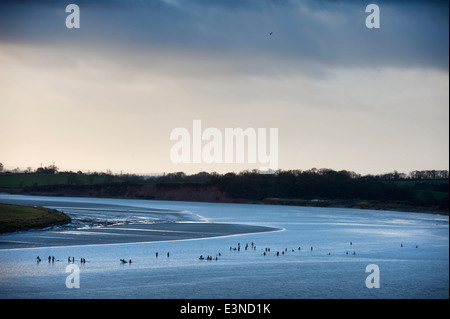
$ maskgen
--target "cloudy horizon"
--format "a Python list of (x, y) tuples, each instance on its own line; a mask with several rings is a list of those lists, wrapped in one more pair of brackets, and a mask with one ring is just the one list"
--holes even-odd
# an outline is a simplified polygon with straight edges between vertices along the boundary
[[(170, 131), (180, 126), (192, 131), (193, 120), (201, 120), (203, 128), (278, 128), (278, 168), (282, 170), (320, 168), (343, 169), (365, 174), (448, 168), (449, 156), (449, 28), (448, 1), (252, 0), (220, 0), (76, 1), (48, 1), (1, 2), (0, 7), (0, 125), (2, 134), (0, 160), (6, 168), (46, 166), (54, 162), (61, 170), (103, 171), (145, 173), (217, 171), (221, 173), (256, 168), (260, 164), (174, 164), (170, 159)], [(370, 3), (378, 4), (381, 11), (381, 29), (367, 29), (365, 6)], [(80, 29), (66, 29), (65, 5), (76, 2), (80, 8)]]

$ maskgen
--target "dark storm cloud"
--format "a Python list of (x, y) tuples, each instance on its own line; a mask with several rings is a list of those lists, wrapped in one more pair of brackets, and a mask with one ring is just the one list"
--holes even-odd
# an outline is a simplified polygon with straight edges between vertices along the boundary
[[(307, 0), (300, 1), (290, 0), (149, 0), (145, 1), (105, 0), (95, 1), (79, 0), (65, 1), (5, 1), (0, 6), (0, 40), (4, 42), (19, 42), (55, 45), (70, 43), (94, 49), (100, 46), (115, 46), (124, 49), (178, 53), (180, 56), (197, 54), (232, 61), (243, 60), (239, 67), (256, 68), (258, 63), (289, 64), (298, 61), (323, 65), (349, 67), (378, 67), (383, 66), (406, 67), (430, 67), (448, 69), (449, 18), (447, 1), (395, 1)], [(69, 3), (78, 3), (81, 11), (81, 27), (78, 31), (65, 29), (65, 6)], [(376, 30), (365, 28), (365, 5), (376, 2), (381, 8), (381, 28)]]

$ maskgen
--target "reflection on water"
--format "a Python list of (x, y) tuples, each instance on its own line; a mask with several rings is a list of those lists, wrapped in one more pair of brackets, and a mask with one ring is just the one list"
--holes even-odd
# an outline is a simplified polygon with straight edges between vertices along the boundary
[(60, 210), (67, 214), (72, 219), (70, 223), (53, 227), (52, 229), (62, 230), (65, 229), (86, 229), (120, 225), (137, 224), (147, 224), (173, 222), (188, 221), (201, 221), (199, 217), (189, 213), (172, 211), (156, 210), (105, 209), (81, 208), (51, 207)]
[(119, 200), (88, 198), (69, 198), (37, 196), (29, 196), (0, 194), (0, 202), (7, 203), (25, 205), (44, 206), (61, 211), (68, 215), (71, 219), (70, 223), (48, 227), (42, 230), (88, 229), (109, 226), (135, 224), (145, 224), (194, 221), (205, 221), (202, 217), (185, 210), (176, 210), (148, 207), (148, 202), (140, 200)]
[[(110, 223), (152, 223), (196, 220), (268, 226), (286, 229), (284, 231), (257, 233), (224, 237), (189, 240), (120, 244), (104, 244), (0, 250), (0, 298), (251, 298), (449, 298), (449, 217), (427, 214), (346, 209), (258, 205), (223, 204), (80, 198), (55, 198), (0, 195), (0, 201), (16, 199), (25, 204), (35, 202), (50, 207), (58, 208), (68, 213), (74, 220), (71, 231), (40, 231), (40, 236), (70, 236), (79, 227), (96, 227)], [(65, 285), (68, 256), (75, 256), (74, 263), (80, 267), (80, 289), (68, 289)], [(368, 264), (376, 264), (380, 270), (380, 289), (368, 289), (365, 285)], [(115, 226), (100, 230), (96, 228), (78, 231), (88, 233), (111, 232)], [(36, 232), (25, 232), (19, 235), (25, 241), (34, 239)], [(218, 260), (199, 260), (199, 255), (216, 257), (220, 253)], [(121, 264), (120, 259), (133, 260), (132, 264)], [(245, 249), (246, 244), (256, 244), (256, 249)], [(230, 250), (230, 246), (236, 248), (240, 242), (241, 251)], [(47, 262), (48, 256), (55, 256), (55, 262)], [(123, 228), (149, 228), (138, 225)], [(4, 241), (12, 235), (1, 235)], [(80, 263), (80, 258), (85, 258), (87, 263)], [(43, 259), (36, 263), (37, 255)], [(124, 229), (117, 236), (128, 232)], [(131, 231), (140, 237), (140, 232)], [(157, 229), (165, 224), (157, 224)]]

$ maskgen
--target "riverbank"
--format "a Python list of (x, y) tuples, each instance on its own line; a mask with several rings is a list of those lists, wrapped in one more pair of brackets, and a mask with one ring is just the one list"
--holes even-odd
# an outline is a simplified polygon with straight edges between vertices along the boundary
[(70, 217), (59, 211), (38, 206), (26, 206), (6, 204), (0, 203), (0, 233), (10, 232), (35, 228), (42, 228), (61, 223), (66, 223), (70, 221)]
[(54, 173), (0, 173), (0, 192), (25, 195), (104, 198), (185, 201), (220, 203), (270, 204), (277, 205), (327, 207), (404, 211), (415, 212), (422, 212), (449, 215), (448, 171), (431, 171), (415, 172), (405, 176), (393, 175), (362, 176), (354, 172), (325, 170), (327, 169), (304, 171), (280, 171), (273, 174), (260, 174), (256, 172), (227, 173), (223, 175), (217, 174), (200, 173), (189, 176), (181, 172), (162, 176), (145, 177), (132, 175), (90, 174), (68, 172)]
[(315, 199), (311, 200), (295, 199), (271, 198), (267, 198), (260, 202), (262, 204), (277, 205), (300, 206), (317, 207), (340, 208), (362, 209), (373, 210), (385, 210), (401, 212), (428, 213), (449, 216), (449, 211), (438, 207), (427, 207), (410, 205), (393, 201), (385, 201), (369, 200), (365, 201), (357, 200), (329, 200)]
[(427, 207), (419, 205), (412, 205), (407, 203), (396, 201), (392, 201), (349, 199), (345, 200), (331, 199), (308, 199), (280, 198), (268, 197), (261, 200), (257, 200), (227, 197), (223, 192), (214, 187), (205, 188), (184, 186), (176, 190), (157, 192), (151, 187), (147, 186), (138, 188), (128, 187), (126, 192), (111, 193), (107, 187), (94, 186), (87, 191), (82, 187), (59, 187), (55, 190), (51, 189), (47, 191), (44, 190), (31, 192), (24, 192), (20, 195), (46, 196), (57, 197), (76, 197), (99, 198), (124, 199), (134, 199), (195, 202), (212, 203), (256, 204), (265, 205), (302, 206), (311, 207), (348, 208), (374, 210), (386, 210), (404, 212), (428, 213), (449, 216), (449, 209), (443, 209), (438, 206)]

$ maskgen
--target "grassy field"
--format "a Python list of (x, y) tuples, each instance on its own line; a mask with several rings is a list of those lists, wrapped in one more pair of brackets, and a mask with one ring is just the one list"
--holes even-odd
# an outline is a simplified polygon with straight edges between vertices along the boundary
[[(114, 183), (123, 183), (125, 180), (117, 176), (79, 174), (71, 173), (60, 173), (56, 174), (46, 173), (0, 173), (0, 192), (13, 193), (21, 193), (25, 188), (35, 186), (69, 185), (96, 185)], [(136, 182), (139, 184), (151, 185), (160, 184), (202, 184), (205, 182), (192, 180), (186, 181), (156, 181), (151, 179), (149, 180), (144, 180)]]
[(19, 230), (23, 230), (31, 228), (41, 228), (53, 224), (71, 221), (69, 217), (63, 213), (43, 207), (25, 206), (13, 205), (0, 203), (0, 232), (6, 232)]
[(0, 173), (0, 191), (13, 193), (20, 192), (24, 187), (52, 185), (88, 185), (110, 183), (119, 183), (123, 181), (118, 178), (110, 176), (106, 177), (101, 175), (90, 175), (67, 173), (52, 174), (46, 173)]

